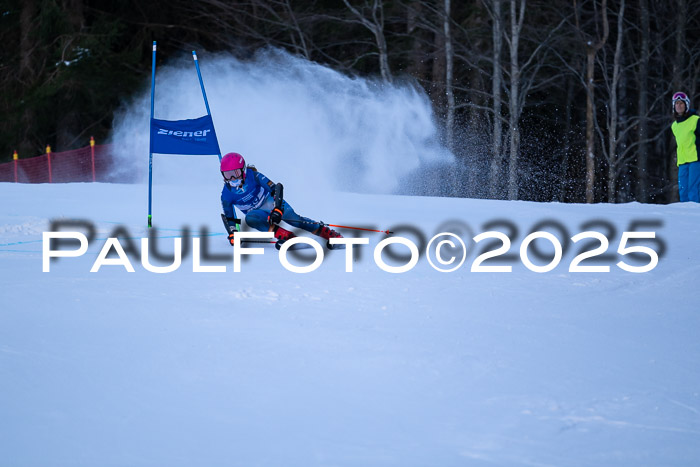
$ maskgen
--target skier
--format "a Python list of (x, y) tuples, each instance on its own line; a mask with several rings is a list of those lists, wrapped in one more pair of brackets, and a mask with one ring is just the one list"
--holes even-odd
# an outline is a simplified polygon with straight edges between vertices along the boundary
[(281, 184), (275, 184), (253, 166), (248, 166), (242, 155), (235, 153), (228, 153), (221, 159), (220, 168), (224, 181), (224, 185), (221, 195), (221, 201), (224, 213), (229, 229), (229, 241), (233, 246), (236, 227), (241, 221), (235, 217), (235, 207), (242, 212), (248, 225), (260, 231), (272, 231), (277, 239), (277, 247), (296, 235), (278, 225), (283, 220), (294, 227), (305, 230), (326, 240), (333, 238), (343, 238), (340, 234), (322, 223), (298, 215), (290, 205), (281, 198), (282, 193)]
[(678, 92), (673, 95), (672, 102), (675, 121), (671, 127), (677, 143), (678, 185), (680, 201), (700, 202), (700, 164), (698, 157), (700, 150), (700, 127), (698, 123), (699, 117), (696, 111), (690, 108), (690, 100), (684, 92)]

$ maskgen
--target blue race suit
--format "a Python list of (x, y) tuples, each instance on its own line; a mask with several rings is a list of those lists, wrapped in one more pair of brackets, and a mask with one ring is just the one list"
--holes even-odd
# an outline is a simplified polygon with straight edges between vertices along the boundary
[[(270, 231), (270, 226), (268, 220), (270, 213), (274, 208), (274, 199), (272, 193), (275, 184), (260, 172), (247, 167), (245, 181), (241, 187), (237, 189), (225, 182), (221, 195), (221, 202), (225, 216), (230, 219), (236, 218), (234, 207), (243, 213), (246, 223), (251, 227), (260, 231)], [(284, 214), (283, 220), (293, 226), (313, 233), (320, 227), (320, 223), (298, 215), (287, 202), (283, 201), (282, 209)]]

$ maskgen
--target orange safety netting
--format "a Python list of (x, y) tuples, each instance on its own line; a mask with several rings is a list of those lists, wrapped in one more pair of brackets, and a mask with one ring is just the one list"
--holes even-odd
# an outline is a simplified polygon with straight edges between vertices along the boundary
[(94, 145), (94, 166), (93, 162), (93, 149), (89, 146), (75, 150), (52, 153), (30, 158), (17, 160), (6, 163), (0, 164), (0, 182), (41, 183), (92, 182), (129, 182), (124, 175), (117, 176), (111, 169), (113, 164), (112, 145)]

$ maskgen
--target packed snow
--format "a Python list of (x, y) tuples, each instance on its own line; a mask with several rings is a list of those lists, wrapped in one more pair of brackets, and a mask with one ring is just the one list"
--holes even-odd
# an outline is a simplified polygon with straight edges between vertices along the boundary
[[(0, 210), (2, 307), (0, 315), (0, 447), (4, 465), (566, 465), (663, 466), (696, 465), (700, 460), (700, 388), (697, 293), (700, 212), (695, 205), (573, 205), (337, 193), (287, 193), (288, 200), (302, 214), (332, 222), (385, 229), (412, 223), (418, 231), (395, 233), (420, 244), (419, 231), (428, 239), (449, 220), (469, 249), (464, 265), (452, 273), (437, 272), (423, 256), (414, 268), (400, 275), (382, 271), (373, 260), (373, 250), (386, 234), (361, 233), (371, 244), (357, 247), (352, 273), (346, 272), (346, 251), (326, 251), (320, 268), (304, 275), (285, 270), (275, 248), (264, 246), (262, 255), (247, 256), (237, 274), (219, 216), (217, 186), (154, 186), (154, 216), (159, 250), (170, 255), (184, 225), (207, 243), (208, 254), (222, 256), (203, 264), (226, 267), (226, 272), (193, 272), (191, 249), (178, 270), (164, 275), (146, 271), (138, 256), (129, 255), (135, 273), (119, 265), (103, 265), (98, 272), (89, 272), (108, 237), (120, 227), (123, 247), (146, 236), (145, 185), (96, 184), (36, 185), (2, 184), (0, 190), (7, 201)], [(569, 273), (569, 264), (581, 248), (570, 246), (557, 267), (543, 274), (527, 269), (518, 255), (522, 240), (540, 220), (557, 220), (573, 237), (590, 220), (617, 227), (607, 252), (612, 258), (581, 263), (611, 266), (608, 273)], [(96, 232), (84, 256), (52, 260), (49, 272), (42, 272), (42, 235), (52, 222), (74, 219), (95, 223)], [(639, 266), (650, 261), (618, 255), (619, 238), (633, 220), (650, 222), (659, 242), (647, 245), (663, 252), (654, 270), (632, 274), (615, 266), (620, 259)], [(493, 228), (509, 235), (513, 257), (505, 261), (486, 260), (483, 265), (512, 265), (510, 273), (471, 272), (471, 266), (484, 247), (470, 239)], [(506, 219), (518, 226), (518, 234), (489, 223)], [(289, 260), (298, 265), (311, 264), (311, 250)], [(551, 242), (537, 239), (540, 249), (552, 256)], [(394, 246), (395, 254), (408, 256), (408, 247)], [(563, 242), (562, 231), (544, 227)], [(443, 247), (443, 256), (458, 255), (456, 250)], [(87, 231), (64, 223), (63, 231)], [(75, 251), (77, 243), (60, 247)]]

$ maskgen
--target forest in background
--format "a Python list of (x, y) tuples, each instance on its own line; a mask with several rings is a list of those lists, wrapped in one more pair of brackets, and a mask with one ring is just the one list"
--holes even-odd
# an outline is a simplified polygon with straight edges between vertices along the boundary
[(700, 0), (230, 0), (109, 1), (73, 0), (0, 0), (0, 162), (10, 161), (15, 148), (22, 158), (41, 154), (48, 143), (56, 152), (86, 146), (92, 134), (101, 143), (109, 136), (114, 113), (123, 102), (150, 82), (152, 40), (159, 41), (159, 62), (196, 50), (224, 51), (244, 59), (263, 47), (276, 47), (347, 74), (372, 78), (385, 83), (415, 83), (429, 93), (444, 142), (457, 156), (459, 184), (453, 185), (451, 196), (572, 202), (640, 202), (663, 203), (677, 201), (675, 147), (670, 130), (673, 91), (685, 91), (698, 106), (700, 73)]

